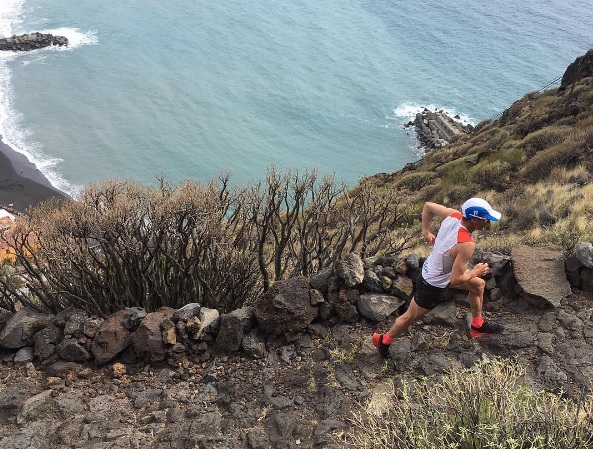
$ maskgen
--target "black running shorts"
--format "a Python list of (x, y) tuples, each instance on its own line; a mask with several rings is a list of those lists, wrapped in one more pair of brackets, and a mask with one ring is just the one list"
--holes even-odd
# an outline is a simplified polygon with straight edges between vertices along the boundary
[(415, 301), (417, 305), (423, 308), (431, 310), (444, 301), (446, 288), (441, 288), (430, 285), (420, 274), (417, 278), (416, 287)]

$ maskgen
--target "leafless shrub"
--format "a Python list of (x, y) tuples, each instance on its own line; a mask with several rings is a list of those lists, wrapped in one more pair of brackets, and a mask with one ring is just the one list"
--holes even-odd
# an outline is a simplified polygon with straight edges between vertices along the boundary
[(17, 266), (22, 267), (28, 290), (18, 288), (0, 276), (0, 297), (10, 305), (17, 302), (37, 309), (55, 312), (72, 305), (103, 316), (129, 306), (141, 306), (150, 311), (162, 306), (179, 307), (190, 302), (198, 302), (225, 312), (251, 302), (274, 282), (296, 274), (309, 275), (332, 264), (346, 252), (356, 251), (365, 256), (383, 252), (398, 252), (413, 244), (409, 228), (401, 225), (409, 222), (410, 207), (392, 191), (379, 191), (370, 181), (349, 192), (344, 186), (337, 187), (332, 177), (318, 180), (315, 170), (304, 174), (281, 173), (271, 168), (265, 182), (230, 190), (228, 174), (206, 185), (196, 182), (186, 182), (176, 188), (161, 180), (157, 187), (142, 186), (128, 181), (113, 181), (87, 187), (79, 200), (59, 204), (48, 202), (30, 211), (4, 239), (15, 253)]
[(188, 182), (176, 190), (162, 181), (156, 189), (129, 182), (108, 182), (87, 187), (79, 201), (70, 201), (60, 207), (47, 203), (31, 211), (29, 216), (20, 220), (7, 241), (16, 253), (17, 264), (23, 267), (32, 299), (5, 284), (1, 286), (4, 293), (31, 307), (56, 312), (71, 304), (102, 316), (129, 306), (140, 306), (152, 311), (163, 306), (179, 307), (190, 302), (196, 302), (225, 309), (248, 300), (257, 293), (256, 273), (257, 269), (251, 254), (237, 251), (231, 246), (232, 239), (226, 224), (224, 195), (227, 188)]

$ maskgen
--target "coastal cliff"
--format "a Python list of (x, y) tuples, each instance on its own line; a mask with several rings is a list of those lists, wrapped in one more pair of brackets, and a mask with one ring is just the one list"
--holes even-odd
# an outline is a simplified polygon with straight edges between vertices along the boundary
[[(3, 448), (38, 447), (272, 448), (349, 449), (364, 447), (420, 447), (383, 444), (374, 446), (350, 444), (353, 434), (378, 422), (396, 427), (401, 421), (389, 414), (417, 396), (405, 394), (411, 381), (421, 382), (437, 406), (448, 392), (442, 383), (467, 377), (499, 359), (513, 360), (524, 369), (519, 382), (530, 389), (519, 402), (543, 392), (557, 404), (580, 404), (563, 430), (583, 425), (588, 441), (556, 448), (593, 448), (590, 399), (593, 351), (593, 164), (593, 76), (576, 80), (568, 92), (556, 89), (530, 94), (512, 105), (500, 118), (483, 122), (471, 134), (462, 134), (399, 172), (366, 178), (336, 204), (333, 188), (327, 188), (329, 203), (317, 202), (320, 216), (307, 209), (288, 211), (290, 188), (278, 196), (279, 176), (268, 176), (274, 188), (269, 196), (251, 195), (263, 209), (240, 207), (238, 211), (253, 210), (260, 237), (241, 240), (231, 231), (249, 232), (249, 221), (227, 226), (230, 208), (219, 207), (228, 192), (208, 187), (216, 201), (189, 207), (192, 188), (177, 192), (163, 186), (163, 194), (143, 197), (131, 190), (102, 189), (89, 217), (77, 201), (70, 214), (57, 221), (48, 207), (39, 210), (36, 257), (41, 265), (12, 290), (25, 301), (36, 291), (47, 301), (52, 294), (60, 306), (55, 314), (22, 309), (0, 314), (0, 442)], [(435, 201), (455, 208), (471, 195), (484, 197), (502, 212), (503, 219), (475, 236), (479, 248), (471, 263), (488, 262), (484, 308), (487, 318), (505, 324), (505, 334), (476, 340), (467, 336), (468, 293), (450, 291), (450, 298), (393, 343), (388, 361), (381, 361), (369, 337), (373, 331), (385, 332), (413, 294), (413, 285), (427, 246), (392, 252), (397, 240), (379, 239), (398, 226), (414, 232), (400, 235), (405, 244), (420, 236), (419, 209), (424, 201)], [(377, 247), (385, 253), (361, 257), (353, 252), (339, 252), (335, 262), (301, 276), (295, 258), (277, 250), (279, 228), (290, 243), (288, 221), (299, 221), (301, 236), (310, 232), (299, 220), (306, 217), (320, 232), (314, 241), (363, 228), (356, 216), (369, 216), (382, 194), (390, 202), (366, 223), (376, 240), (363, 240), (365, 252)], [(494, 404), (503, 403), (502, 417), (513, 417), (514, 408), (498, 396), (518, 386), (506, 370), (498, 377), (513, 380), (491, 388), (480, 382), (453, 407), (432, 416), (456, 416), (477, 403), (476, 423), (489, 427), (460, 428), (466, 435), (487, 436), (500, 427), (516, 442), (514, 431), (526, 430), (540, 439), (555, 409), (538, 403), (537, 413), (507, 427), (482, 420)], [(277, 276), (269, 289), (250, 302), (244, 300), (223, 313), (203, 303), (210, 290), (218, 302), (231, 287), (238, 290), (253, 281), (256, 261), (245, 247), (254, 240), (261, 242), (262, 256), (277, 255), (259, 264), (265, 271), (273, 263), (288, 263), (287, 279)], [(198, 279), (189, 269), (195, 247), (209, 256), (200, 260), (200, 282), (214, 274), (210, 289), (196, 289), (194, 303), (142, 310), (122, 301), (127, 293), (155, 281), (158, 295), (131, 294), (135, 301), (162, 299), (172, 285), (185, 295), (192, 285), (173, 282)], [(100, 317), (88, 312), (89, 302), (63, 310), (90, 289), (93, 302), (116, 283), (119, 270), (123, 288), (110, 298), (121, 307)], [(96, 276), (117, 251), (130, 259), (113, 258), (119, 265), (105, 270), (109, 284)], [(417, 411), (435, 408), (418, 406), (405, 435), (421, 432)], [(6, 271), (6, 285), (23, 275), (22, 266)], [(35, 262), (22, 250), (22, 263), (32, 269)], [(300, 241), (281, 248), (314, 248)], [(189, 258), (168, 267), (166, 262), (176, 256)], [(127, 191), (133, 202), (116, 202)], [(445, 427), (426, 423), (440, 434)], [(174, 213), (164, 213), (168, 198)], [(208, 221), (222, 210), (221, 221)], [(202, 238), (209, 222), (213, 232)], [(158, 263), (136, 267), (147, 259)], [(393, 223), (388, 231), (377, 223)], [(86, 260), (100, 265), (87, 269)], [(63, 267), (64, 283), (56, 274)], [(262, 198), (272, 199), (268, 210)]]

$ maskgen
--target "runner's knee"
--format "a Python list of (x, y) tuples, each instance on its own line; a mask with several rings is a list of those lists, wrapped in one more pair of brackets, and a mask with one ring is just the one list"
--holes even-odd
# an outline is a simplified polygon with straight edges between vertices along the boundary
[(473, 279), (472, 280), (472, 286), (473, 288), (469, 291), (475, 292), (473, 293), (483, 294), (485, 290), (486, 282), (481, 278), (475, 278)]

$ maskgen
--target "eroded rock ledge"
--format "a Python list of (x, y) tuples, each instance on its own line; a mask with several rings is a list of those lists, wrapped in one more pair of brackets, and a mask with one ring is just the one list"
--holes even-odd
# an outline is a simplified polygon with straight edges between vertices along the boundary
[(28, 51), (42, 48), (54, 45), (59, 46), (67, 46), (69, 42), (67, 38), (63, 36), (55, 36), (51, 34), (45, 34), (37, 32), (34, 33), (26, 34), (0, 39), (0, 50), (5, 51)]
[(409, 127), (414, 126), (421, 145), (430, 150), (447, 146), (452, 138), (457, 135), (469, 133), (473, 131), (473, 127), (469, 124), (465, 125), (459, 121), (460, 117), (457, 115), (451, 118), (441, 110), (435, 111), (431, 111), (424, 107), (421, 113), (416, 114), (415, 120), (407, 123), (404, 127)]

